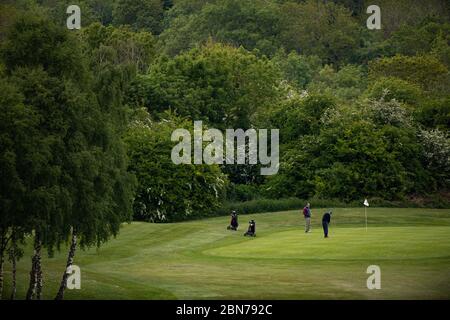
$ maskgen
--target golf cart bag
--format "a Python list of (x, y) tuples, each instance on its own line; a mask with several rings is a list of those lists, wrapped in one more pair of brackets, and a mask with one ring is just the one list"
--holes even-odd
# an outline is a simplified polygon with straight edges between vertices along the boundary
[(232, 230), (236, 231), (238, 227), (238, 219), (237, 214), (234, 210), (231, 215), (231, 219), (230, 224), (227, 228), (228, 230)]
[(250, 220), (252, 221), (249, 221), (249, 226), (247, 232), (243, 235), (246, 236), (250, 236), (255, 237), (256, 235), (256, 225), (254, 220)]

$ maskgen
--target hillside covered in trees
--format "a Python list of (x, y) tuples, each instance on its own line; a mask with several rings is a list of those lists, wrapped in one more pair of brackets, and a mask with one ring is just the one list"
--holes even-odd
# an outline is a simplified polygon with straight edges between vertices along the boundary
[[(82, 0), (76, 1), (20, 0), (0, 2), (0, 212), (1, 265), (8, 254), (14, 260), (20, 257), (20, 245), (26, 235), (33, 234), (35, 251), (32, 266), (29, 295), (39, 295), (41, 286), (39, 257), (43, 246), (51, 253), (70, 238), (72, 259), (77, 242), (84, 246), (99, 245), (118, 232), (120, 224), (133, 219), (156, 222), (170, 222), (214, 214), (244, 201), (267, 203), (292, 199), (311, 199), (349, 204), (367, 198), (380, 204), (450, 206), (450, 4), (444, 0), (414, 1), (378, 1), (381, 11), (381, 30), (369, 30), (366, 25), (368, 1), (350, 0)], [(193, 121), (201, 121), (208, 128), (280, 129), (280, 158), (278, 174), (267, 176), (260, 175), (260, 165), (176, 165), (171, 161), (172, 133), (177, 128), (193, 129)], [(68, 6), (74, 4), (81, 8), (81, 29), (69, 30), (66, 25)], [(59, 298), (64, 291), (63, 277)]]

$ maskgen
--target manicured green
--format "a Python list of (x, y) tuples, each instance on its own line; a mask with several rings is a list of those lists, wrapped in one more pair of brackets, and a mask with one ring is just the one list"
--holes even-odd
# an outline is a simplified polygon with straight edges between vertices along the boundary
[[(367, 212), (369, 225), (367, 233), (364, 227), (364, 209), (358, 208), (347, 209), (341, 208), (334, 209), (329, 239), (323, 238), (320, 222), (323, 209), (313, 209), (313, 232), (305, 235), (303, 228), (303, 218), (299, 211), (257, 214), (240, 216), (240, 227), (238, 232), (227, 231), (228, 216), (188, 222), (165, 224), (156, 224), (137, 222), (123, 226), (118, 237), (100, 248), (77, 252), (74, 263), (81, 268), (82, 275), (81, 290), (67, 290), (65, 299), (226, 299), (230, 298), (275, 299), (450, 299), (450, 210), (370, 208)], [(44, 298), (53, 298), (65, 263), (66, 248), (52, 259), (43, 258), (44, 280)], [(31, 251), (28, 245), (24, 258), (19, 262), (18, 298), (23, 298), (28, 279)], [(381, 290), (368, 290), (366, 286), (367, 277), (366, 270), (372, 263), (381, 267)], [(257, 238), (247, 238), (242, 236), (250, 219), (255, 219), (257, 224)], [(10, 290), (10, 266), (6, 265), (6, 293)]]

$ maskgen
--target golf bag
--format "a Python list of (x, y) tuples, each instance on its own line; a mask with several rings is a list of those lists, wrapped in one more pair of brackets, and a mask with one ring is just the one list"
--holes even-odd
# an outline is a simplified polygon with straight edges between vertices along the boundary
[(231, 216), (231, 219), (230, 224), (227, 228), (228, 230), (232, 230), (236, 231), (238, 227), (239, 223), (238, 225), (238, 218), (236, 213), (234, 211)]
[(247, 232), (243, 235), (246, 236), (250, 236), (255, 237), (256, 235), (256, 224), (254, 220), (250, 220), (252, 221), (249, 221), (249, 226)]

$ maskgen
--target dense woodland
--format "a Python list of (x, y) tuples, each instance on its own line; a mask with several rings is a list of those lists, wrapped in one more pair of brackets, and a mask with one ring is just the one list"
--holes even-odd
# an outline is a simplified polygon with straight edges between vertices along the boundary
[[(121, 223), (135, 219), (156, 222), (169, 222), (214, 214), (227, 204), (251, 200), (263, 203), (289, 198), (338, 201), (348, 203), (366, 198), (415, 205), (448, 206), (450, 181), (450, 4), (444, 0), (414, 1), (377, 1), (381, 9), (382, 30), (369, 30), (366, 26), (368, 2), (353, 0), (104, 0), (57, 1), (53, 0), (0, 1), (0, 297), (3, 281), (3, 264), (9, 261), (13, 264), (21, 257), (25, 239), (34, 243), (28, 298), (40, 298), (43, 284), (40, 257), (45, 248), (49, 255), (69, 241), (68, 266), (72, 263), (76, 246), (85, 247), (99, 245), (118, 233)], [(260, 176), (259, 165), (174, 165), (171, 160), (171, 134), (177, 127), (192, 130), (193, 120), (201, 120), (210, 128), (280, 128), (280, 167), (277, 175)], [(81, 9), (81, 30), (66, 29), (67, 6), (76, 2)], [(62, 269), (61, 289), (56, 298), (63, 298), (66, 275)]]

